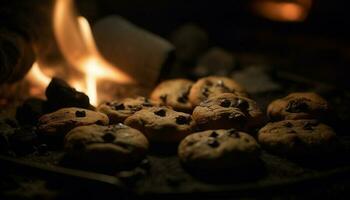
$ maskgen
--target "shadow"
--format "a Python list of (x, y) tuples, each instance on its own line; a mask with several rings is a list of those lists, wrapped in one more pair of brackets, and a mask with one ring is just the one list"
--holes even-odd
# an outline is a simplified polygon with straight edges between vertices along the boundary
[(242, 182), (247, 182), (255, 180), (262, 178), (267, 175), (267, 171), (265, 165), (263, 161), (259, 159), (258, 163), (254, 165), (250, 166), (246, 166), (238, 168), (231, 168), (216, 170), (201, 170), (193, 168), (187, 166), (182, 163), (182, 165), (186, 171), (190, 174), (196, 179), (200, 181), (211, 183), (220, 184), (230, 184)]

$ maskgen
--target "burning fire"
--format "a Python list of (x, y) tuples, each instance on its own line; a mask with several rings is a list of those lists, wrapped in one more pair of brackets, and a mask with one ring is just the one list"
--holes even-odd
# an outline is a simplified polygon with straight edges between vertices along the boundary
[[(84, 17), (78, 17), (76, 14), (73, 0), (56, 0), (53, 16), (53, 21), (55, 37), (62, 54), (68, 63), (85, 76), (83, 81), (76, 78), (67, 81), (78, 90), (86, 93), (89, 96), (91, 105), (97, 105), (99, 101), (97, 89), (97, 81), (100, 79), (107, 79), (115, 82), (116, 83), (132, 83), (133, 81), (131, 77), (114, 66), (106, 60), (103, 57), (99, 52), (95, 43), (89, 23)], [(51, 78), (43, 73), (39, 67), (38, 63), (34, 63), (32, 68), (28, 75), (28, 78), (31, 82), (44, 88), (49, 84)], [(31, 93), (37, 93), (37, 91), (31, 91)]]
[(296, 22), (305, 20), (307, 16), (312, 3), (312, 0), (296, 0), (292, 1), (272, 0), (256, 0), (253, 5), (253, 7), (257, 14), (261, 15), (262, 16), (271, 20), (280, 21), (288, 21), (292, 22), (292, 21)]

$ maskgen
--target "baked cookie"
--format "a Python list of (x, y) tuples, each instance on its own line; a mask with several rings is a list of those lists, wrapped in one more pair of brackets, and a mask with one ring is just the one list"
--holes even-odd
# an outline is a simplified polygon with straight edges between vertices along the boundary
[(287, 119), (323, 119), (327, 118), (330, 112), (330, 107), (327, 101), (317, 94), (310, 92), (298, 93), (292, 93), (285, 97), (274, 101), (269, 105), (267, 109), (267, 113), (270, 119), (274, 121), (282, 120)]
[(146, 155), (149, 145), (147, 139), (140, 131), (121, 124), (105, 126), (96, 125), (82, 126), (73, 129), (65, 136), (64, 147), (68, 154), (68, 158), (73, 159), (70, 161), (80, 166), (99, 170), (104, 169), (114, 170), (117, 169), (124, 169), (134, 165), (141, 161)]
[(255, 101), (245, 97), (240, 96), (230, 93), (224, 93), (215, 95), (202, 102), (201, 104), (194, 109), (192, 116), (195, 121), (198, 128), (202, 130), (209, 129), (224, 129), (235, 128), (241, 130), (250, 130), (258, 127), (262, 124), (264, 120), (264, 116)]
[(198, 105), (203, 101), (212, 96), (215, 95), (223, 93), (233, 93), (239, 96), (248, 96), (244, 89), (237, 83), (233, 80), (229, 78), (225, 77), (217, 76), (211, 76), (203, 78), (202, 78), (197, 81), (192, 87), (190, 91), (189, 98), (189, 100), (194, 108), (196, 106)]
[(222, 130), (209, 130), (192, 134), (188, 136), (183, 140), (181, 142), (178, 148), (178, 155), (182, 163), (187, 167), (203, 170), (215, 170), (235, 168), (246, 167), (259, 163), (260, 147), (254, 138), (246, 133), (237, 131), (236, 129)]
[(170, 80), (164, 81), (157, 86), (150, 95), (151, 99), (161, 103), (163, 105), (169, 106), (173, 108), (174, 110), (184, 112), (191, 112), (192, 110), (192, 106), (190, 102), (189, 101), (188, 96), (193, 83), (192, 81), (185, 79), (174, 79)]
[(336, 140), (336, 135), (332, 128), (324, 124), (320, 123), (316, 120), (287, 120), (276, 122), (269, 123), (259, 131), (258, 136), (258, 140), (262, 147), (269, 151), (273, 153), (282, 155), (295, 157), (318, 156), (322, 156), (324, 153), (331, 152), (334, 146)]
[(38, 132), (43, 135), (48, 136), (53, 136), (64, 137), (64, 135), (72, 129), (79, 126), (89, 125), (93, 124), (108, 125), (109, 121), (107, 116), (105, 114), (85, 109), (72, 107), (70, 108), (64, 108), (59, 110), (52, 113), (46, 114), (39, 118), (38, 127)]
[(150, 107), (158, 105), (159, 104), (154, 101), (144, 97), (138, 97), (134, 98), (126, 98), (122, 100), (118, 101), (108, 102), (101, 104), (97, 109), (98, 111), (103, 113), (107, 115), (109, 119), (110, 124), (112, 124), (123, 123), (126, 118), (130, 116), (144, 107)]
[(148, 138), (151, 143), (161, 144), (174, 143), (178, 143), (191, 132), (194, 126), (194, 122), (190, 114), (175, 111), (166, 107), (152, 107), (150, 108), (142, 109), (126, 119), (125, 124), (129, 126), (137, 129), (141, 131)]

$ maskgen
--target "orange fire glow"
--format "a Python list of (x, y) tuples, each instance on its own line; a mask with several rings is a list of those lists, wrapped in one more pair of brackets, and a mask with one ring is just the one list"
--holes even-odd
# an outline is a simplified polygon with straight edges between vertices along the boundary
[[(71, 65), (78, 71), (84, 75), (84, 80), (75, 79), (67, 80), (70, 84), (78, 90), (86, 93), (89, 96), (91, 105), (97, 105), (99, 101), (97, 89), (97, 81), (100, 79), (107, 79), (116, 83), (132, 83), (133, 79), (128, 75), (114, 66), (106, 60), (103, 57), (99, 52), (95, 43), (89, 23), (84, 17), (78, 17), (76, 14), (73, 0), (57, 0), (54, 9), (53, 18), (54, 34), (61, 52), (67, 62)], [(28, 76), (29, 80), (44, 87), (48, 85), (50, 78), (41, 71), (37, 63), (35, 63)]]
[(296, 22), (303, 21), (305, 20), (307, 16), (312, 3), (312, 0), (303, 0), (287, 1), (265, 0), (256, 0), (254, 4), (253, 3), (253, 7), (257, 14), (258, 14), (268, 19), (276, 21), (283, 21)]

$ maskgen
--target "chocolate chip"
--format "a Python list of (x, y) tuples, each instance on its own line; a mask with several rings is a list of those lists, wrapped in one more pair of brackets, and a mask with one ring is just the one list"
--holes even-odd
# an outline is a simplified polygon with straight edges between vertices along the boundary
[(75, 114), (76, 117), (86, 117), (86, 112), (84, 111), (76, 111)]
[(214, 131), (208, 136), (214, 138), (215, 138), (219, 136), (220, 135), (216, 132)]
[(166, 116), (166, 111), (162, 109), (160, 110), (159, 110), (153, 113), (159, 116), (164, 117)]
[(308, 100), (304, 99), (299, 99), (295, 100), (291, 100), (288, 104), (286, 108), (286, 111), (289, 112), (293, 113), (304, 112), (308, 111), (309, 106), (308, 105), (306, 102)]
[(180, 125), (187, 124), (189, 124), (190, 118), (180, 115), (181, 116), (176, 117), (176, 123)]
[(208, 140), (207, 144), (210, 146), (214, 148), (218, 147), (220, 144), (217, 140)]
[(249, 104), (246, 100), (240, 99), (238, 99), (237, 102), (237, 107), (241, 109), (241, 110), (245, 110), (249, 108)]
[(165, 103), (167, 102), (167, 96), (169, 95), (166, 94), (164, 94), (160, 96), (160, 98), (164, 104)]
[(114, 105), (114, 109), (117, 110), (124, 110), (125, 109), (125, 105), (122, 103), (118, 103)]
[(188, 102), (188, 98), (187, 94), (186, 97), (183, 93), (182, 96), (178, 97), (177, 101), (181, 103), (187, 103)]
[(201, 92), (202, 92), (203, 96), (208, 97), (209, 95), (209, 90), (206, 86), (205, 88), (203, 88)]
[(107, 107), (108, 106), (111, 106), (111, 103), (110, 102), (106, 102)]
[(225, 99), (221, 101), (220, 105), (221, 107), (225, 107), (226, 108), (231, 106), (231, 101), (227, 99)]
[(102, 139), (106, 142), (113, 142), (115, 139), (116, 138), (114, 134), (109, 132), (106, 133), (106, 134), (102, 136)]
[(282, 125), (289, 128), (293, 127), (293, 124), (290, 122), (286, 122), (288, 123), (286, 123)]

